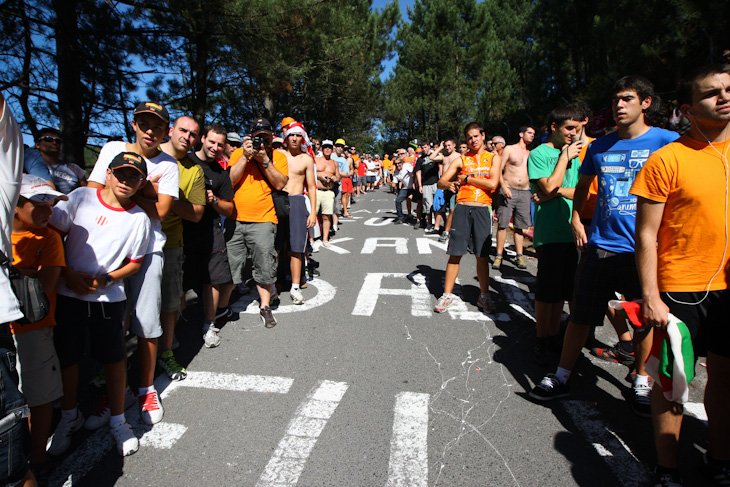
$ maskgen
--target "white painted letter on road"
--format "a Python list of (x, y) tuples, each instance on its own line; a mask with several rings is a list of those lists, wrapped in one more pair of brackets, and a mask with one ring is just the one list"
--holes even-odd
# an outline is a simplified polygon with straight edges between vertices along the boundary
[[(410, 274), (402, 273), (369, 273), (366, 277), (357, 299), (355, 306), (351, 314), (358, 316), (371, 316), (375, 309), (378, 299), (382, 295), (411, 296), (411, 315), (417, 317), (432, 317), (432, 310), (431, 296), (426, 285), (426, 281), (425, 276), (415, 273)], [(386, 278), (407, 279), (411, 284), (410, 289), (391, 289), (382, 287), (382, 279)]]
[(376, 237), (374, 238), (369, 238), (365, 239), (361, 253), (362, 254), (373, 254), (377, 247), (390, 248), (394, 248), (396, 254), (407, 254), (408, 250), (407, 245), (408, 239), (401, 237)]

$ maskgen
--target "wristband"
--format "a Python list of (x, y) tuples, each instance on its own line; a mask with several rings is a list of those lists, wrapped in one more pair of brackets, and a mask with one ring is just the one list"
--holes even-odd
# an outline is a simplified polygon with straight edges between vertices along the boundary
[(114, 282), (113, 278), (108, 273), (104, 275), (106, 279), (105, 287), (108, 287), (115, 283)]

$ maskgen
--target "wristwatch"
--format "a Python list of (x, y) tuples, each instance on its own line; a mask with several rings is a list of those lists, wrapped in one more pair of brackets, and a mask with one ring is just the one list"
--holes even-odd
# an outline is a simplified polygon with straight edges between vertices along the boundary
[(265, 169), (269, 166), (270, 162), (271, 161), (264, 161), (266, 162), (262, 162), (262, 165), (264, 169)]
[(211, 204), (213, 205), (217, 205), (219, 202), (219, 201), (218, 197), (214, 196), (214, 198)]
[(106, 282), (105, 287), (108, 287), (115, 283), (114, 282), (113, 278), (108, 274), (109, 273), (105, 274)]

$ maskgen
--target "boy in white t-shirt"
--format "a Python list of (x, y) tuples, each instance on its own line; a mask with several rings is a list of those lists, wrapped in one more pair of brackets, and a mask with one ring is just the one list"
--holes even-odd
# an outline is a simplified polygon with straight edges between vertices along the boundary
[(110, 408), (110, 426), (120, 454), (124, 457), (137, 451), (140, 444), (124, 417), (124, 394), (126, 383), (126, 359), (125, 336), (126, 298), (123, 280), (140, 270), (152, 238), (150, 220), (144, 211), (132, 201), (132, 196), (144, 185), (147, 174), (146, 164), (139, 154), (124, 152), (114, 157), (106, 171), (106, 187), (101, 189), (79, 188), (68, 195), (70, 200), (61, 202), (54, 209), (50, 225), (65, 236), (66, 264), (57, 290), (55, 343), (60, 363), (63, 383), (62, 418), (48, 444), (47, 452), (52, 455), (60, 455), (69, 447), (72, 433), (79, 430), (84, 424), (84, 417), (77, 409), (78, 363), (83, 355), (85, 335), (88, 330), (91, 342), (90, 355), (105, 366)]
[[(132, 124), (136, 134), (136, 141), (132, 143), (113, 141), (104, 145), (89, 179), (88, 186), (94, 188), (104, 187), (108, 163), (120, 152), (128, 151), (140, 154), (146, 162), (148, 184), (139, 193), (132, 196), (132, 200), (146, 212), (151, 221), (153, 236), (139, 272), (127, 280), (128, 291), (127, 304), (130, 315), (129, 326), (138, 339), (137, 349), (140, 372), (138, 396), (141, 417), (146, 424), (154, 424), (162, 420), (164, 411), (153, 383), (157, 355), (158, 339), (163, 333), (160, 320), (161, 308), (161, 285), (164, 261), (163, 250), (166, 240), (161, 225), (171, 208), (173, 201), (179, 197), (179, 169), (175, 159), (158, 148), (169, 131), (169, 114), (165, 108), (153, 102), (143, 102), (135, 108)], [(100, 406), (86, 424), (86, 429), (94, 429), (106, 423), (110, 411), (102, 400)]]

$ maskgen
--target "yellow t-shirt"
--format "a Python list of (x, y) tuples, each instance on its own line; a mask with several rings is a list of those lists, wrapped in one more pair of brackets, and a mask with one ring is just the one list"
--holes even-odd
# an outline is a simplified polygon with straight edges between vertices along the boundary
[(730, 252), (725, 252), (727, 244), (725, 230), (730, 223), (730, 209), (726, 204), (727, 178), (724, 164), (717, 151), (726, 155), (730, 139), (715, 145), (715, 149), (705, 142), (699, 142), (686, 135), (652, 153), (636, 178), (630, 193), (665, 205), (658, 233), (658, 284), (660, 292), (697, 292), (707, 290), (723, 290), (728, 288), (728, 263)]
[[(179, 199), (197, 205), (206, 205), (205, 184), (205, 179), (203, 171), (201, 167), (186, 156), (183, 160), (178, 160), (179, 178)], [(178, 248), (183, 246), (183, 227), (181, 218), (171, 210), (162, 224), (162, 229), (167, 237), (167, 239), (164, 249)]]
[[(12, 232), (13, 260), (13, 267), (19, 270), (24, 269), (38, 270), (44, 267), (65, 267), (65, 257), (63, 245), (60, 235), (51, 228), (33, 228), (23, 232)], [(47, 327), (55, 326), (56, 289), (44, 289), (48, 297), (50, 306), (48, 315), (42, 320), (36, 323), (26, 324), (10, 323), (10, 329), (13, 334), (27, 332)]]
[[(234, 204), (237, 212), (236, 220), (243, 222), (269, 222), (278, 223), (271, 195), (271, 188), (262, 174), (258, 164), (254, 161), (249, 161), (240, 180), (234, 187)], [(288, 176), (288, 162), (285, 154), (274, 149), (271, 163), (281, 173)], [(232, 153), (229, 164), (232, 168), (244, 153), (241, 147)]]

